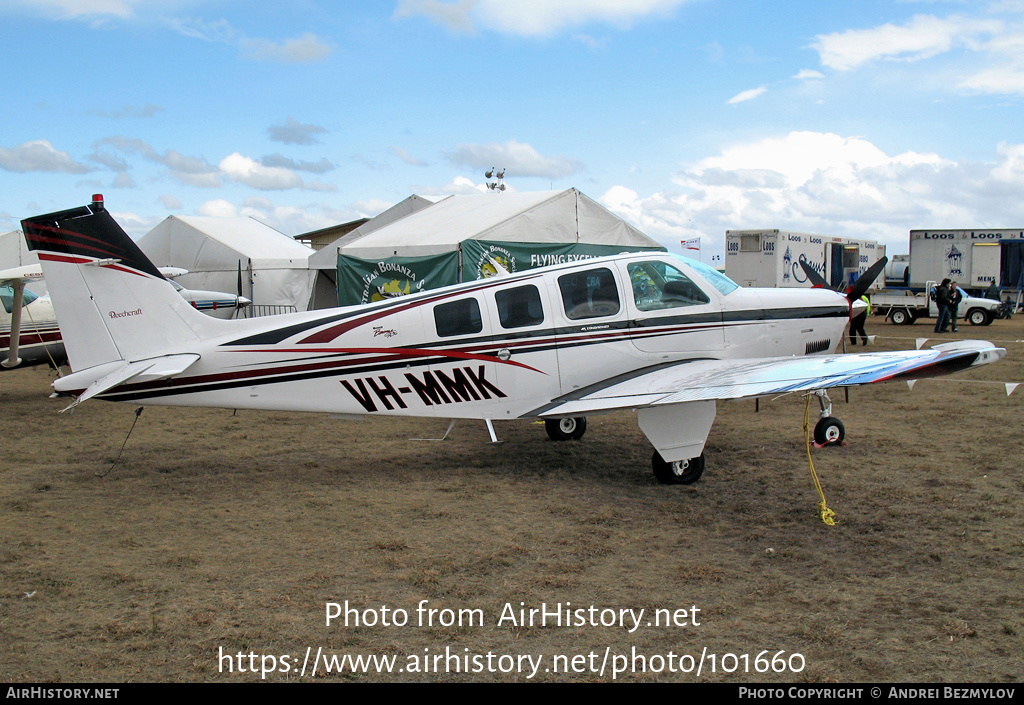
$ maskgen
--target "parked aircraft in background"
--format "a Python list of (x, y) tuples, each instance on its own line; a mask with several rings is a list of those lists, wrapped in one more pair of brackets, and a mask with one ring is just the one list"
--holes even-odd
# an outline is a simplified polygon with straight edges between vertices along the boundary
[(823, 441), (841, 441), (843, 425), (829, 415), (824, 389), (949, 373), (1001, 359), (1006, 351), (983, 341), (955, 342), (927, 350), (835, 355), (858, 290), (845, 295), (821, 289), (743, 289), (707, 265), (663, 253), (644, 252), (583, 261), (465, 283), (370, 304), (263, 318), (223, 321), (201, 316), (165, 285), (163, 277), (95, 197), (91, 205), (22, 220), (29, 247), (36, 252), (46, 272), (73, 373), (54, 382), (57, 392), (77, 396), (71, 407), (93, 397), (142, 404), (327, 412), (345, 415), (393, 415), (484, 419), (492, 433), (494, 419), (542, 418), (553, 439), (578, 438), (583, 434), (586, 416), (626, 408), (637, 409), (640, 427), (656, 449), (651, 463), (658, 479), (668, 484), (697, 481), (704, 469), (704, 446), (715, 417), (717, 400), (797, 392), (821, 392), (822, 416), (815, 433)]
[[(41, 265), (26, 265), (21, 267), (0, 271), (0, 301), (3, 307), (0, 317), (0, 369), (10, 369), (45, 364), (55, 367), (64, 364), (67, 360), (60, 331), (49, 295), (38, 296), (24, 285), (45, 282)], [(215, 318), (231, 318), (251, 304), (250, 300), (242, 296), (218, 292), (186, 289), (172, 279), (170, 284), (193, 308)], [(179, 276), (188, 272), (183, 269), (166, 267), (159, 270), (167, 277)]]
[(0, 271), (0, 358), (0, 369), (12, 369), (16, 367), (46, 364), (56, 366), (66, 362), (63, 344), (51, 301), (48, 296), (39, 296), (25, 288), (26, 283), (42, 280), (42, 272), (37, 264)]
[(159, 270), (177, 292), (196, 309), (214, 318), (227, 319), (234, 318), (252, 304), (251, 300), (239, 294), (230, 294), (223, 292), (187, 289), (173, 279), (188, 273), (185, 269), (174, 267), (160, 267)]

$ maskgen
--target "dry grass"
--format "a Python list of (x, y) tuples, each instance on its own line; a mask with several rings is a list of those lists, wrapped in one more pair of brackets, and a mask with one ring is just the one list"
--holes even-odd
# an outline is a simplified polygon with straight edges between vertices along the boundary
[[(851, 390), (849, 406), (836, 394), (836, 411), (848, 428), (848, 446), (815, 452), (815, 462), (839, 526), (823, 526), (803, 455), (801, 399), (722, 404), (709, 441), (707, 473), (692, 487), (660, 487), (649, 471), (650, 449), (629, 412), (594, 418), (582, 442), (554, 443), (528, 421), (496, 425), (504, 444), (492, 447), (480, 422), (462, 422), (444, 443), (409, 441), (442, 434), (445, 421), (384, 419), (345, 423), (314, 415), (147, 408), (120, 463), (103, 479), (133, 420), (133, 407), (90, 402), (71, 415), (56, 415), (65, 401), (48, 399), (48, 372), (31, 369), (0, 375), (2, 451), (0, 455), (0, 681), (254, 680), (258, 675), (218, 672), (218, 651), (302, 656), (307, 646), (335, 653), (405, 655), (437, 652), (570, 655), (606, 652), (657, 654), (800, 652), (807, 666), (799, 675), (702, 673), (701, 680), (920, 681), (1017, 681), (1024, 672), (1024, 599), (1022, 595), (1024, 488), (1020, 451), (1023, 389), (1009, 398), (995, 380), (1024, 381), (1024, 345), (1010, 342), (1008, 361), (959, 376), (971, 382), (923, 380), (910, 392), (903, 383)], [(655, 609), (699, 608), (700, 626), (637, 629), (496, 625), (504, 603)], [(362, 609), (433, 607), (483, 610), (484, 626), (325, 627), (325, 603), (348, 601)], [(347, 676), (327, 680), (523, 680), (518, 674)], [(1024, 316), (959, 334), (1012, 341), (1024, 339)], [(904, 338), (931, 332), (925, 325), (898, 328), (873, 321), (869, 332)], [(625, 675), (628, 680), (695, 680), (693, 673)], [(597, 675), (540, 673), (537, 680), (601, 680)], [(880, 339), (878, 347), (913, 347), (913, 340)]]

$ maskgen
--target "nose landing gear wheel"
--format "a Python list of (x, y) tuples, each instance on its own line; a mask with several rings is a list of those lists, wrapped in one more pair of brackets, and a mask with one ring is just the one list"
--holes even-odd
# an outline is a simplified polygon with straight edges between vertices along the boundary
[(837, 418), (829, 416), (821, 419), (817, 422), (814, 431), (814, 436), (815, 442), (819, 445), (837, 445), (841, 444), (845, 437), (845, 428), (841, 421)]
[(586, 430), (587, 424), (586, 417), (568, 417), (559, 419), (549, 419), (545, 420), (545, 429), (550, 439), (555, 441), (576, 440), (581, 439)]
[(658, 481), (663, 484), (691, 484), (697, 482), (702, 475), (705, 467), (705, 457), (703, 453), (699, 457), (672, 462), (666, 462), (656, 450), (652, 458), (652, 469)]

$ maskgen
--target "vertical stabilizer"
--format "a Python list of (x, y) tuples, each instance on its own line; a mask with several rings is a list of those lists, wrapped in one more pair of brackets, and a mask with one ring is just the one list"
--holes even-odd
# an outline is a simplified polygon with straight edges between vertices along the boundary
[(71, 367), (76, 371), (119, 360), (131, 361), (179, 351), (205, 336), (215, 334), (219, 322), (197, 312), (180, 296), (105, 209), (101, 196), (96, 196), (89, 206), (32, 217), (22, 221), (22, 228), (30, 249), (36, 252), (43, 268)]

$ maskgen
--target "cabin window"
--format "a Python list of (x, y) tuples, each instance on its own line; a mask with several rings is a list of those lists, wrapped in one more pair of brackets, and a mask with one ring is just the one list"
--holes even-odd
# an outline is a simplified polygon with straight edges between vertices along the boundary
[(613, 315), (619, 312), (620, 308), (619, 298), (614, 276), (608, 268), (600, 268), (580, 272), (576, 272), (559, 277), (558, 281), (566, 315), (569, 319), (576, 320)]
[[(14, 295), (14, 289), (12, 285), (0, 286), (0, 301), (7, 313), (13, 313)], [(23, 306), (27, 306), (38, 298), (36, 294), (27, 289), (23, 289)]]
[(495, 292), (495, 298), (501, 326), (506, 329), (516, 328), (536, 325), (543, 322), (544, 316), (540, 293), (534, 284)]
[(435, 306), (433, 310), (437, 334), (442, 337), (447, 337), (480, 333), (483, 327), (480, 306), (475, 298), (467, 298), (456, 301)]
[(711, 300), (694, 282), (681, 271), (663, 260), (628, 264), (628, 270), (637, 308), (642, 311), (649, 311), (680, 307), (708, 304)]

